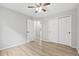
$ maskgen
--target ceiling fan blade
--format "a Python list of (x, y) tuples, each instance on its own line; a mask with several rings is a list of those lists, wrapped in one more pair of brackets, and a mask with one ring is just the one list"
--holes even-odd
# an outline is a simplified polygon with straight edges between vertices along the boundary
[(50, 3), (46, 3), (42, 6), (46, 6), (51, 4)]
[(35, 6), (28, 6), (28, 8), (35, 8)]
[(46, 9), (41, 9), (45, 12), (46, 12)]

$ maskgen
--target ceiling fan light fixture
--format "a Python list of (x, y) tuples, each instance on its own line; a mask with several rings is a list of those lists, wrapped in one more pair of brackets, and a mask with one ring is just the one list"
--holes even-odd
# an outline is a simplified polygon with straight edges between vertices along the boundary
[(44, 12), (48, 11), (47, 10), (47, 7), (45, 7), (51, 4), (49, 3), (36, 3), (36, 5), (34, 6), (28, 6), (28, 8), (35, 8), (35, 13), (43, 11)]
[(38, 7), (37, 6), (36, 11), (41, 12), (42, 8), (43, 7)]

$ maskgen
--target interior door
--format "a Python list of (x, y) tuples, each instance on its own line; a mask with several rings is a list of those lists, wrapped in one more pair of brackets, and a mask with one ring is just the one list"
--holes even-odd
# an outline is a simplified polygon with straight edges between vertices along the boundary
[(58, 19), (59, 23), (58, 25), (59, 29), (59, 42), (63, 44), (70, 45), (71, 47), (71, 17), (69, 16), (64, 16), (66, 17), (62, 17)]
[(67, 31), (67, 39), (66, 37), (67, 41), (66, 39), (67, 44), (71, 46), (71, 17), (68, 17), (66, 18), (67, 22), (66, 20), (67, 24), (66, 23)]
[(35, 41), (39, 42), (41, 39), (41, 29), (42, 27), (40, 21), (36, 20), (35, 22), (34, 20), (34, 27), (35, 37)]
[(26, 25), (27, 23), (27, 28), (26, 26), (27, 32), (26, 30), (27, 37), (27, 41), (33, 41), (34, 39), (34, 21), (29, 19), (28, 18)]

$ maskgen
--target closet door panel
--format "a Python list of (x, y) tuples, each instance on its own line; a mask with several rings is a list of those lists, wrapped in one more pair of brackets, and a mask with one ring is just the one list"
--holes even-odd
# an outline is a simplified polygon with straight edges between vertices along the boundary
[(59, 26), (58, 24), (59, 29), (58, 33), (59, 31), (59, 41), (58, 39), (59, 43), (69, 45), (71, 45), (71, 17), (67, 16), (68, 17), (63, 17), (58, 19), (59, 21)]
[(27, 28), (26, 26), (27, 32), (26, 30), (27, 37), (27, 41), (31, 41), (34, 40), (34, 22), (33, 21), (28, 19), (27, 22), (27, 26), (26, 24)]
[(71, 17), (67, 17), (66, 20), (67, 23), (66, 26), (67, 29), (66, 30), (67, 34), (66, 32), (67, 36), (66, 39), (66, 43), (71, 46)]

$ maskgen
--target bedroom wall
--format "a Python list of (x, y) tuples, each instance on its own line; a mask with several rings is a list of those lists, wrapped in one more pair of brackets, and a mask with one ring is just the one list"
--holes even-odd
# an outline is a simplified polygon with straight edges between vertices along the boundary
[(26, 35), (26, 21), (27, 17), (21, 14), (14, 11), (8, 9), (1, 6), (0, 7), (0, 49), (3, 49), (15, 46), (22, 44), (27, 42)]
[[(1, 6), (0, 7), (0, 49), (4, 49), (7, 48), (21, 44), (26, 43), (27, 42), (26, 33), (26, 23), (27, 17), (23, 15), (22, 15), (19, 13), (17, 13), (13, 11), (8, 9)], [(60, 16), (62, 16), (71, 15), (72, 17), (72, 21), (71, 19), (72, 23), (72, 46), (78, 48), (79, 48), (79, 42), (78, 37), (79, 39), (79, 32), (78, 34), (77, 32), (79, 29), (79, 27), (77, 28), (77, 25), (79, 25), (79, 24), (76, 24), (79, 22), (79, 20), (77, 20), (77, 17), (79, 19), (79, 7), (77, 11), (76, 7), (75, 9), (70, 10), (58, 13), (54, 15), (51, 15), (45, 18), (43, 18), (37, 19), (41, 21), (42, 25), (42, 39), (46, 41), (49, 41), (48, 36), (48, 21)], [(75, 30), (77, 29), (78, 29), (78, 30)], [(78, 17), (77, 16), (78, 14)], [(41, 20), (42, 19), (44, 20)]]
[[(42, 18), (40, 19), (42, 23), (43, 27), (43, 40), (45, 41), (49, 41), (48, 37), (49, 39), (48, 35), (52, 32), (48, 33), (50, 32), (46, 29), (50, 28), (46, 26), (48, 26), (48, 21), (54, 20), (54, 18), (62, 16), (65, 16), (70, 15), (71, 17), (71, 31), (72, 33), (71, 37), (72, 39), (71, 40), (72, 42), (71, 43), (72, 47), (77, 48), (77, 30), (76, 32), (77, 26), (77, 8), (72, 9), (67, 11), (62, 12), (52, 15), (49, 16), (45, 18)], [(53, 39), (49, 40), (53, 42)], [(44, 20), (41, 20), (42, 19)]]
[(79, 5), (78, 3), (77, 12), (77, 27), (76, 25), (77, 29), (76, 32), (77, 30), (77, 45), (78, 49), (77, 47), (79, 53)]

